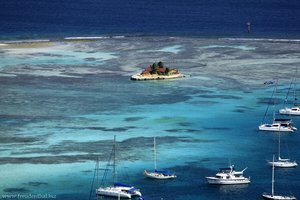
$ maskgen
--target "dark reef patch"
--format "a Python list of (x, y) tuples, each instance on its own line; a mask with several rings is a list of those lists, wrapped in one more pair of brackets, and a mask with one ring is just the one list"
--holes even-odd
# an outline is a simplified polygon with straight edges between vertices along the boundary
[(26, 144), (31, 143), (41, 142), (43, 139), (40, 137), (26, 137), (14, 136), (10, 136), (4, 137), (6, 136), (0, 136), (0, 143), (5, 144), (20, 143), (24, 144), (25, 142)]
[(258, 98), (257, 100), (257, 104), (270, 105), (278, 105), (283, 103), (283, 100), (278, 98)]
[(243, 113), (246, 112), (245, 110), (241, 109), (237, 109), (233, 110), (233, 112), (239, 113)]
[(195, 133), (201, 133), (202, 131), (203, 130), (189, 129), (168, 129), (164, 131), (169, 132), (173, 133), (172, 132), (174, 133), (176, 132), (180, 132)]
[(237, 100), (242, 99), (242, 97), (230, 95), (215, 95), (201, 94), (203, 95), (198, 95), (198, 97), (203, 98), (213, 99), (213, 98), (228, 99), (232, 99)]
[(64, 129), (68, 129), (81, 130), (98, 130), (106, 132), (125, 132), (129, 130), (129, 129), (133, 129), (137, 127), (132, 126), (118, 127), (111, 128), (101, 127), (99, 126), (98, 128), (97, 126), (93, 127), (70, 127), (58, 126), (54, 128)]
[[(80, 142), (67, 140), (55, 145), (51, 145), (46, 148), (30, 148), (20, 153), (14, 153), (14, 157), (0, 157), (0, 164), (19, 164), (23, 163), (40, 164), (53, 164), (70, 163), (91, 161), (96, 161), (98, 156), (99, 160), (103, 161), (107, 161), (109, 157), (113, 147), (113, 140), (94, 141), (86, 142)], [(143, 149), (148, 148), (152, 148), (153, 144), (153, 137), (136, 137), (116, 142), (118, 152), (119, 150), (123, 153), (118, 155), (118, 160), (136, 160), (140, 159), (139, 152)], [(217, 140), (196, 139), (191, 137), (185, 137), (165, 136), (163, 137), (157, 137), (157, 145), (171, 144), (178, 143), (199, 143), (216, 142)], [(22, 156), (25, 154), (48, 154), (50, 155), (36, 156), (32, 157)], [(67, 153), (71, 153), (75, 155), (65, 155)], [(183, 130), (190, 131), (187, 128)], [(190, 130), (191, 131), (199, 131), (197, 130)], [(20, 155), (20, 157), (15, 156), (17, 155)], [(131, 152), (137, 152), (133, 154)]]
[(43, 186), (47, 186), (50, 184), (43, 182), (29, 182), (25, 184), (27, 185), (37, 187)]
[(203, 127), (203, 129), (208, 130), (214, 130), (221, 131), (219, 130), (226, 131), (231, 130), (231, 128), (225, 127)]
[(92, 173), (94, 171), (92, 170), (84, 170), (80, 172), (84, 173)]
[(22, 193), (29, 192), (31, 191), (25, 188), (6, 188), (2, 190), (5, 192), (10, 193)]
[(144, 119), (144, 117), (127, 117), (129, 118), (125, 118), (124, 121), (129, 122), (138, 121)]
[(191, 123), (189, 122), (178, 122), (177, 124), (180, 126), (187, 127), (191, 125)]

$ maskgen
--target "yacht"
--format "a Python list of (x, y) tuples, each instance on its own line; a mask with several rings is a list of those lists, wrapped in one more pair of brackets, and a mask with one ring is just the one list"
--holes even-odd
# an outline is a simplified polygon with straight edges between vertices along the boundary
[(290, 86), (287, 92), (286, 99), (285, 97), (284, 106), (288, 101), (288, 97), (292, 88), (292, 86), (294, 86), (293, 89), (294, 93), (294, 97), (293, 104), (292, 106), (283, 108), (279, 110), (279, 113), (283, 115), (300, 115), (300, 106), (298, 102), (297, 104), (298, 97), (297, 99), (297, 94), (296, 79), (297, 69), (296, 67), (296, 72), (294, 77), (291, 81)]
[[(126, 185), (122, 183), (114, 183), (113, 185), (106, 187), (100, 187), (96, 189), (96, 196), (103, 196), (112, 197), (125, 198), (130, 199), (135, 196), (141, 197), (142, 195), (140, 191), (132, 186)], [(111, 155), (113, 155), (114, 160), (113, 161), (113, 182), (115, 182), (116, 172), (116, 137), (114, 137), (114, 144), (113, 149)], [(98, 163), (97, 164), (97, 177), (99, 168)], [(104, 173), (104, 177), (106, 177), (106, 173)], [(110, 163), (108, 163), (108, 166), (110, 166)]]
[(300, 115), (300, 107), (293, 107), (289, 108), (285, 107), (285, 108), (279, 110), (279, 113), (285, 115)]
[(117, 197), (131, 199), (131, 194), (126, 191), (122, 191), (120, 188), (112, 186), (113, 187), (101, 187), (96, 190), (97, 197), (98, 196), (102, 196)]
[(293, 132), (298, 129), (297, 128), (292, 126), (292, 125), (288, 123), (289, 124), (275, 122), (271, 124), (263, 124), (259, 125), (259, 130), (264, 131), (268, 131), (285, 132)]
[(157, 179), (172, 179), (177, 177), (173, 172), (161, 170), (155, 170), (152, 172), (150, 172), (146, 170), (144, 170), (144, 175), (147, 177)]
[[(275, 116), (275, 105), (274, 94), (276, 93), (277, 87), (277, 83), (276, 81), (276, 85), (274, 88), (271, 98), (272, 99), (274, 100), (273, 105), (273, 121), (268, 123), (261, 123), (258, 127), (260, 131), (265, 131), (282, 132), (293, 132), (297, 130), (297, 128), (293, 126), (293, 125), (290, 119), (276, 119)], [(270, 102), (267, 107), (262, 122), (264, 122), (266, 118), (269, 108), (271, 102)]]
[(280, 146), (281, 148), (280, 132), (278, 135), (278, 158), (277, 160), (269, 161), (269, 165), (280, 168), (291, 168), (296, 167), (299, 165), (295, 162), (297, 161), (291, 161), (291, 160), (286, 158), (286, 159), (281, 158), (281, 150)]
[(154, 171), (150, 171), (144, 170), (144, 175), (149, 178), (158, 179), (173, 179), (177, 177), (174, 172), (172, 172), (164, 170), (157, 170), (156, 147), (156, 138), (154, 137), (153, 149), (154, 163)]
[(240, 184), (246, 184), (250, 183), (250, 177), (248, 178), (244, 177), (243, 174), (243, 173), (247, 168), (241, 171), (235, 171), (235, 169), (233, 165), (232, 165), (227, 168), (220, 168), (220, 171), (213, 177), (206, 177), (207, 180), (209, 184), (225, 185)]
[(278, 158), (278, 159), (274, 161), (270, 161), (268, 162), (271, 167), (274, 164), (275, 167), (282, 168), (290, 168), (297, 167), (298, 165), (296, 161), (292, 161), (289, 159), (283, 159), (279, 157)]
[(275, 195), (274, 192), (274, 181), (275, 183), (274, 178), (275, 180), (274, 170), (275, 166), (274, 165), (274, 154), (273, 156), (273, 160), (272, 175), (272, 190), (271, 194), (264, 193), (263, 196), (262, 194), (263, 199), (268, 200), (296, 200), (296, 197), (294, 196), (289, 196)]

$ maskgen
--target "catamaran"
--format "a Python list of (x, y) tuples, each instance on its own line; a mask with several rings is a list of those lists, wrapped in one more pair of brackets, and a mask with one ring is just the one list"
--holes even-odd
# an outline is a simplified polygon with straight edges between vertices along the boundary
[[(262, 124), (258, 126), (259, 130), (264, 131), (282, 132), (293, 132), (297, 130), (297, 128), (293, 126), (291, 119), (276, 119), (275, 116), (275, 101), (274, 99), (273, 110), (273, 122), (271, 123), (260, 123)], [(268, 104), (264, 117), (262, 121), (265, 121), (266, 116), (268, 111), (269, 105), (270, 104)], [(273, 91), (271, 99), (272, 99), (276, 91), (277, 85), (277, 83)]]
[[(125, 198), (130, 199), (135, 196), (141, 197), (142, 195), (140, 191), (132, 186), (121, 183), (115, 183), (111, 186), (105, 187), (100, 187), (96, 189), (96, 195), (99, 196), (105, 196), (112, 197)], [(114, 136), (114, 143), (112, 152), (114, 160), (113, 163), (113, 182), (115, 182), (116, 172), (116, 136)], [(97, 172), (98, 174), (98, 170), (97, 168)]]
[(274, 176), (275, 178), (274, 171), (275, 166), (274, 163), (274, 154), (273, 156), (273, 160), (272, 175), (272, 193), (270, 194), (265, 193), (262, 195), (263, 199), (268, 200), (296, 200), (296, 197), (294, 196), (289, 196), (275, 195), (274, 192)]
[[(290, 108), (286, 107), (282, 109), (279, 110), (280, 115), (281, 114), (290, 115), (300, 115), (300, 107), (298, 106), (296, 107), (292, 107)], [(298, 105), (297, 103), (296, 105)]]
[(154, 171), (150, 171), (144, 170), (144, 175), (147, 177), (157, 179), (172, 179), (178, 177), (175, 174), (175, 173), (169, 171), (163, 170), (157, 170), (156, 151), (156, 138), (154, 137), (153, 153), (154, 157)]
[(280, 138), (280, 133), (277, 134), (279, 135), (278, 142), (278, 158), (277, 160), (269, 161), (269, 165), (281, 168), (289, 168), (296, 167), (299, 165), (295, 162), (297, 161), (292, 161), (289, 159), (285, 159), (281, 158), (280, 151), (280, 145), (281, 147)]
[(293, 126), (291, 122), (289, 123), (285, 123), (277, 122), (277, 121), (275, 118), (272, 124), (263, 123), (260, 125), (259, 126), (259, 130), (264, 131), (282, 132), (293, 132), (297, 130), (297, 128)]
[[(284, 104), (285, 105), (286, 101), (287, 103), (288, 97), (290, 92), (289, 92), (291, 88), (293, 83), (294, 83), (294, 102), (292, 107), (286, 107), (279, 110), (279, 113), (285, 115), (300, 115), (300, 106), (297, 102), (296, 86), (295, 82), (296, 76), (292, 80), (285, 99)], [(297, 69), (296, 67), (296, 73), (294, 74), (297, 74)]]
[(250, 183), (250, 177), (244, 177), (243, 174), (244, 172), (247, 168), (241, 171), (235, 171), (235, 169), (233, 165), (232, 165), (227, 168), (220, 168), (219, 172), (213, 177), (206, 177), (207, 180), (209, 184), (225, 185), (242, 184), (246, 184)]

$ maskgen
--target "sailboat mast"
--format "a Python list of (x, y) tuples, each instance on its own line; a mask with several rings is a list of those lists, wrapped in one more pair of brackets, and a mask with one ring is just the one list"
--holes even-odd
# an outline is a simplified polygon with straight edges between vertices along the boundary
[(97, 156), (96, 170), (96, 182), (98, 188), (99, 186), (99, 156)]
[(157, 166), (156, 161), (156, 137), (154, 137), (154, 147), (153, 145), (154, 150), (153, 148), (154, 154), (154, 169), (156, 170), (157, 167), (156, 164)]
[[(273, 123), (275, 120), (275, 107), (276, 101), (274, 97), (273, 108)], [(277, 89), (277, 85), (278, 81), (277, 80), (276, 85), (274, 91), (274, 95), (276, 95)]]
[(280, 145), (281, 147), (280, 138), (280, 132), (277, 134), (279, 134), (278, 145), (278, 160), (280, 160)]
[(296, 73), (294, 79), (294, 105), (295, 107), (297, 103), (296, 90), (297, 90), (296, 85), (296, 80), (297, 70), (298, 72), (297, 68), (298, 70), (297, 65), (296, 68)]
[(114, 156), (113, 165), (113, 182), (117, 181), (116, 180), (116, 135), (114, 135), (114, 139), (113, 152), (113, 158)]
[(274, 196), (274, 167), (275, 169), (274, 164), (274, 154), (273, 156), (273, 160), (272, 173), (272, 196)]

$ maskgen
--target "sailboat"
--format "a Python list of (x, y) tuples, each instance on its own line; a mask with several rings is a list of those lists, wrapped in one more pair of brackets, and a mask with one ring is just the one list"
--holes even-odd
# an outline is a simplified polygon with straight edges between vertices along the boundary
[[(296, 77), (293, 77), (295, 78), (291, 81), (290, 86), (287, 93), (284, 104), (286, 103), (288, 98), (289, 92), (294, 81), (294, 102), (292, 107), (286, 107), (279, 110), (279, 113), (285, 115), (300, 115), (300, 105), (298, 104), (297, 103), (297, 99), (296, 90), (295, 81)], [(297, 67), (296, 69), (296, 75), (297, 73)]]
[(138, 196), (141, 197), (142, 195), (140, 191), (132, 186), (121, 183), (115, 183), (116, 171), (116, 136), (114, 136), (114, 143), (112, 153), (114, 158), (113, 167), (113, 180), (114, 184), (112, 186), (104, 187), (100, 187), (96, 189), (96, 195), (99, 196), (104, 196), (121, 198), (125, 198), (130, 199), (134, 196)]
[(161, 170), (157, 170), (156, 151), (156, 139), (154, 136), (154, 142), (153, 149), (154, 155), (153, 153), (154, 157), (154, 171), (150, 172), (146, 170), (144, 170), (144, 175), (147, 177), (157, 179), (172, 179), (178, 177), (175, 174), (175, 173), (169, 171)]
[[(275, 102), (274, 100), (273, 109), (273, 122), (269, 124), (267, 123), (261, 123), (258, 128), (262, 131), (267, 131), (284, 132), (293, 132), (298, 129), (297, 128), (293, 126), (291, 119), (276, 119), (275, 116)], [(276, 85), (272, 94), (271, 100), (273, 97), (277, 87), (277, 82)], [(265, 113), (263, 120), (263, 122), (265, 118), (269, 107), (269, 104), (268, 106)]]
[(278, 144), (278, 159), (274, 161), (275, 160), (271, 161), (268, 161), (269, 165), (281, 168), (290, 168), (298, 166), (299, 165), (295, 162), (297, 161), (292, 161), (289, 159), (284, 159), (280, 157), (280, 145), (281, 147), (280, 138), (280, 133), (277, 135), (279, 135)]
[(275, 169), (274, 162), (274, 154), (273, 156), (273, 160), (272, 175), (272, 193), (270, 194), (265, 193), (262, 195), (263, 199), (268, 200), (296, 200), (296, 197), (294, 196), (289, 196), (275, 195), (274, 190), (274, 175), (275, 177), (274, 172), (274, 167)]

